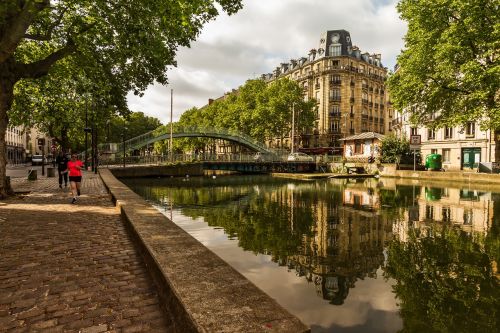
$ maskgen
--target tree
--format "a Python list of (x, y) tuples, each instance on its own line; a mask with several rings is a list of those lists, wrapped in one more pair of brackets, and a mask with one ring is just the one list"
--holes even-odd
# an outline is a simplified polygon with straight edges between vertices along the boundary
[(111, 118), (108, 124), (109, 126), (109, 136), (107, 139), (108, 142), (121, 142), (125, 126), (127, 129), (125, 134), (127, 138), (132, 138), (146, 133), (156, 129), (161, 126), (161, 122), (157, 118), (153, 117), (147, 116), (142, 112), (132, 112), (124, 117), (115, 117)]
[(408, 140), (404, 137), (400, 139), (394, 135), (385, 136), (381, 143), (381, 158), (382, 162), (391, 163), (399, 163), (402, 157), (410, 153), (410, 145)]
[(498, 256), (498, 252), (490, 252), (486, 244), (493, 238), (488, 233), (485, 238), (479, 233), (467, 234), (469, 232), (441, 223), (427, 223), (424, 230), (409, 228), (407, 242), (393, 240), (387, 248), (387, 263), (384, 274), (395, 281), (393, 290), (397, 297), (403, 322), (402, 332), (497, 332), (500, 324), (498, 313), (500, 294), (499, 284), (493, 263)]
[[(290, 133), (292, 121), (292, 105), (295, 104), (295, 113), (296, 128), (303, 133), (313, 126), (314, 120), (314, 109), (317, 103), (313, 100), (303, 101), (303, 91), (297, 82), (284, 78), (269, 84), (259, 79), (249, 80), (235, 92), (200, 109), (192, 109), (185, 112), (179, 122), (179, 126), (210, 127), (234, 130), (247, 135), (261, 142), (270, 138), (282, 137)], [(208, 139), (186, 139), (186, 142), (199, 144), (204, 142)]]
[(101, 0), (10, 0), (0, 2), (0, 197), (6, 195), (6, 181), (5, 177), (6, 153), (5, 135), (9, 120), (7, 112), (13, 104), (15, 84), (23, 80), (37, 79), (46, 75), (59, 60), (67, 58), (73, 66), (82, 68), (89, 79), (97, 84), (97, 91), (106, 86), (110, 88), (113, 95), (125, 102), (126, 93), (131, 90), (139, 94), (154, 80), (163, 84), (167, 83), (166, 70), (167, 65), (175, 65), (174, 57), (179, 46), (189, 46), (190, 42), (196, 38), (204, 24), (218, 15), (216, 2), (229, 14), (234, 13), (242, 7), (241, 0)]
[(412, 122), (433, 127), (440, 127), (464, 124), (469, 121), (479, 121), (483, 128), (500, 129), (499, 91), (500, 77), (499, 57), (500, 41), (500, 24), (498, 2), (491, 0), (400, 0), (397, 7), (402, 19), (408, 22), (408, 29), (405, 39), (405, 48), (398, 57), (398, 68), (388, 81), (392, 99), (397, 109), (410, 111)]

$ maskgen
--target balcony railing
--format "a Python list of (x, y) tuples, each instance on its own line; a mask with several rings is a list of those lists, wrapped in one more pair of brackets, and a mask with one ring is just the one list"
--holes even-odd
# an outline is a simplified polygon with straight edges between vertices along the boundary
[(341, 101), (341, 96), (338, 96), (334, 95), (336, 96), (331, 96), (329, 97), (330, 101), (339, 102)]
[(331, 80), (330, 83), (330, 85), (341, 85), (341, 80)]
[(341, 117), (341, 113), (339, 112), (331, 112), (329, 113), (330, 117), (334, 117), (339, 118)]
[(363, 105), (367, 105), (368, 104), (368, 100), (366, 99), (362, 99), (362, 103)]

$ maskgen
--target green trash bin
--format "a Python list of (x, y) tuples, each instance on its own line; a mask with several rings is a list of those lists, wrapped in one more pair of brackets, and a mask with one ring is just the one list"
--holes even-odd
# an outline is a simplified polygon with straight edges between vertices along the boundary
[(438, 170), (436, 171), (442, 170), (442, 156), (439, 154), (431, 154), (426, 156), (425, 164), (425, 168), (428, 170)]

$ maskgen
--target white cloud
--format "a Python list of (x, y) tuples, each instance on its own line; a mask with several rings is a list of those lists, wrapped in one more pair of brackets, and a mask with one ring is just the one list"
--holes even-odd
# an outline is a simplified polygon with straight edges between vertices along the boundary
[(206, 104), (209, 98), (216, 98), (241, 85), (248, 79), (270, 72), (282, 62), (305, 55), (311, 48), (317, 48), (320, 35), (327, 30), (343, 29), (350, 32), (353, 44), (370, 53), (381, 53), (384, 66), (392, 69), (398, 55), (404, 44), (402, 39), (406, 31), (406, 24), (399, 19), (395, 6), (396, 0), (244, 0), (244, 9), (232, 16), (222, 15), (206, 26), (196, 42), (189, 48), (180, 48), (177, 57), (178, 66), (169, 70), (169, 86), (153, 85), (147, 90), (142, 98), (129, 94), (129, 107), (134, 111), (142, 111), (147, 115), (159, 118), (162, 123), (168, 123), (170, 119), (170, 89), (174, 89), (174, 121), (178, 120), (182, 113), (193, 106), (200, 107)]

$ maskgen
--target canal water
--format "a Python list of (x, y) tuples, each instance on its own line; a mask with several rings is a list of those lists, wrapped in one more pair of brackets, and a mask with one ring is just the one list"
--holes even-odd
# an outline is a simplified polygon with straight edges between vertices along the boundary
[(262, 175), (163, 179), (125, 179), (126, 184), (154, 205), (164, 214), (235, 268), (311, 328), (315, 332), (499, 332), (500, 304), (498, 264), (500, 257), (500, 194), (479, 188), (447, 187), (387, 179), (347, 180), (334, 179), (310, 181), (290, 180)]

